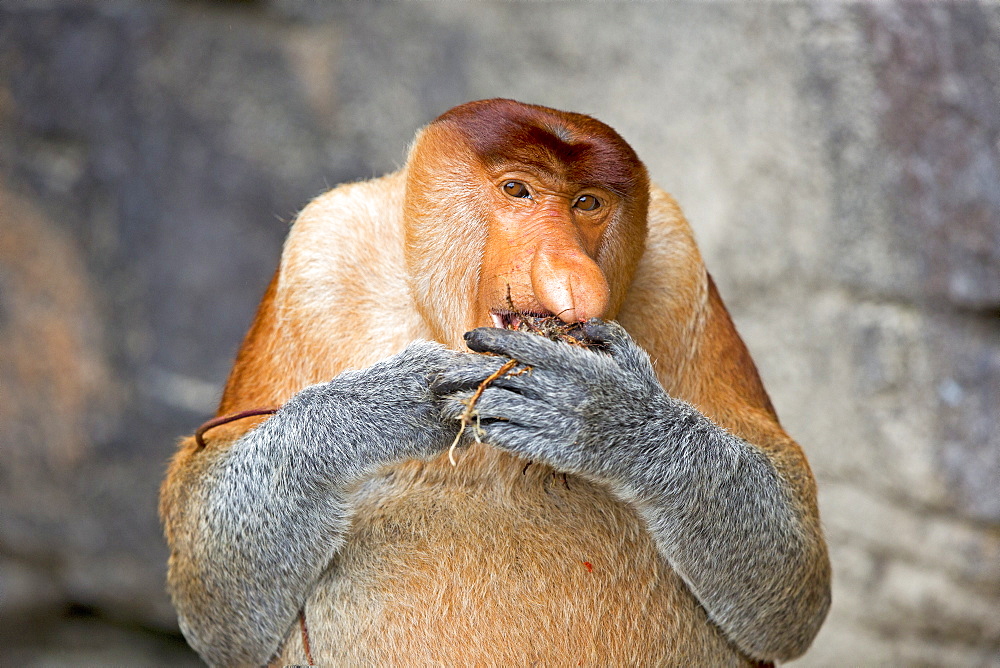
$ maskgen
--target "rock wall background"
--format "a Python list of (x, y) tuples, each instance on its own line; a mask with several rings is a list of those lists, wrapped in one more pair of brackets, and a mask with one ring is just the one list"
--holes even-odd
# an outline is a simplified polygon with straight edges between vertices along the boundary
[(194, 662), (180, 639), (162, 586), (166, 555), (156, 516), (156, 490), (176, 439), (209, 417), (239, 342), (277, 259), (288, 224), (305, 203), (328, 186), (397, 168), (415, 130), (446, 109), (469, 99), (502, 96), (593, 114), (620, 130), (685, 210), (786, 426), (804, 445), (817, 475), (836, 579), (830, 619), (802, 665), (1000, 665), (1000, 5), (970, 3), (399, 3), (329, 3), (318, 0), (0, 2), (0, 664)]

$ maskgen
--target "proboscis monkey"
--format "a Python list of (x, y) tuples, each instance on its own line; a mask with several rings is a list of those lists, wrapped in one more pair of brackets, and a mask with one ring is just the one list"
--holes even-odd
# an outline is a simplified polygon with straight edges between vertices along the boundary
[[(589, 117), (505, 100), (488, 100), (457, 106), (419, 132), (403, 169), (382, 178), (336, 188), (312, 201), (294, 223), (277, 271), (239, 354), (219, 407), (220, 415), (281, 404), (274, 416), (234, 421), (207, 433), (205, 448), (188, 438), (173, 461), (162, 491), (161, 510), (170, 549), (169, 586), (185, 637), (211, 664), (468, 665), (743, 665), (794, 658), (808, 648), (828, 611), (830, 567), (816, 507), (814, 480), (801, 449), (781, 428), (756, 370), (706, 270), (681, 210), (665, 192), (650, 185), (643, 164), (615, 130)], [(583, 327), (604, 349), (590, 350), (503, 328), (526, 314), (553, 315)], [(446, 454), (473, 390), (510, 358), (521, 366), (485, 387), (475, 406), (480, 422), (453, 467)]]

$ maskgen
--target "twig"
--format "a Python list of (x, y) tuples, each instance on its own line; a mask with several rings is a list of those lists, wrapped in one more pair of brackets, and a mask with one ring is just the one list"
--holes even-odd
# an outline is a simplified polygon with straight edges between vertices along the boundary
[(309, 666), (316, 665), (312, 655), (310, 639), (305, 617), (305, 608), (303, 607), (299, 612), (299, 618), (303, 647)]
[[(461, 423), (459, 431), (449, 449), (449, 460), (453, 467), (458, 465), (454, 455), (455, 450), (466, 428), (472, 423), (473, 419), (479, 419), (474, 406), (486, 388), (494, 381), (500, 378), (515, 367), (518, 362), (514, 359), (510, 359), (497, 370), (481, 382), (474, 393), (465, 403), (466, 408), (458, 419)], [(477, 442), (480, 442), (479, 435), (480, 429), (477, 427), (474, 433)]]
[(207, 432), (214, 428), (231, 422), (249, 417), (253, 417), (267, 415), (272, 415), (278, 411), (280, 407), (268, 407), (248, 410), (216, 417), (202, 424), (193, 435), (199, 449), (204, 449), (206, 445), (204, 437)]

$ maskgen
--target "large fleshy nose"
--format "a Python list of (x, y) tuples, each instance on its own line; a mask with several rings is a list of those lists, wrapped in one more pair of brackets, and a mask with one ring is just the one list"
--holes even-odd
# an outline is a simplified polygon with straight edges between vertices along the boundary
[(596, 263), (580, 246), (576, 239), (565, 238), (543, 241), (536, 250), (531, 264), (531, 284), (536, 298), (544, 308), (550, 311), (566, 323), (580, 322), (591, 318), (604, 316), (610, 300), (610, 288), (602, 271)]

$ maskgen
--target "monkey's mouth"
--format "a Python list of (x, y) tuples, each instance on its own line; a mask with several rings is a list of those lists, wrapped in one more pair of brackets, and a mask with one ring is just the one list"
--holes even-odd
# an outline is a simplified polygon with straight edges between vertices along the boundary
[(508, 309), (491, 309), (490, 314), (494, 327), (503, 329), (516, 330), (522, 329), (522, 325), (532, 324), (537, 321), (554, 317), (553, 314), (546, 312), (525, 312), (523, 311), (515, 312)]
[(494, 326), (499, 328), (537, 334), (552, 340), (565, 342), (571, 345), (604, 350), (604, 346), (601, 342), (593, 340), (586, 336), (582, 323), (566, 323), (552, 313), (547, 313), (516, 311), (508, 309), (493, 309), (490, 313)]

